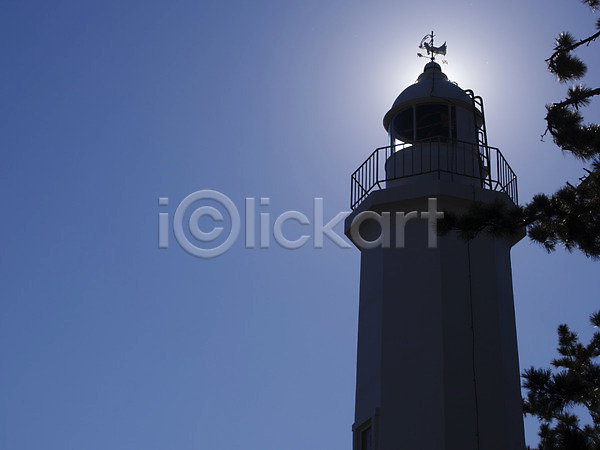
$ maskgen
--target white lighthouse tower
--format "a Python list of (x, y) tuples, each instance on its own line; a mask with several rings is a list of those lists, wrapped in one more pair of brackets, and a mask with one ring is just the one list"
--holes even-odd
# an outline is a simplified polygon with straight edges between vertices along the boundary
[(523, 427), (510, 254), (511, 247), (523, 237), (501, 238), (482, 233), (470, 241), (463, 240), (454, 233), (438, 237), (431, 230), (437, 211), (463, 212), (474, 202), (517, 202), (516, 177), (498, 149), (488, 146), (482, 99), (452, 83), (435, 61), (435, 54), (445, 54), (446, 46), (434, 47), (432, 32), (424, 46), (431, 57), (415, 84), (406, 88), (397, 98), (383, 120), (390, 145), (375, 150), (352, 176), (351, 206), (354, 212), (346, 219), (345, 233), (361, 251), (361, 266), (355, 419), (353, 427), (353, 450), (519, 450), (525, 448)]

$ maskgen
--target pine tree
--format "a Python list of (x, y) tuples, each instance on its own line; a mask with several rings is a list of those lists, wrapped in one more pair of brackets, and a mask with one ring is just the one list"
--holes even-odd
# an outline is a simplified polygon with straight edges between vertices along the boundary
[[(460, 216), (447, 212), (438, 227), (441, 234), (457, 229), (466, 239), (472, 238), (483, 229), (496, 235), (511, 234), (521, 228), (525, 228), (530, 239), (543, 245), (548, 252), (552, 251), (561, 243), (567, 250), (580, 249), (586, 256), (596, 259), (600, 258), (600, 125), (596, 123), (586, 124), (580, 110), (591, 102), (593, 97), (600, 95), (600, 88), (591, 88), (579, 84), (568, 89), (566, 98), (562, 101), (547, 105), (547, 128), (541, 139), (549, 133), (556, 145), (588, 165), (577, 186), (568, 183), (551, 195), (537, 194), (528, 205), (516, 206), (499, 203), (492, 205), (476, 204), (465, 214)], [(600, 18), (596, 23), (597, 32), (581, 40), (575, 39), (571, 33), (565, 32), (560, 34), (556, 41), (554, 52), (546, 61), (550, 72), (556, 75), (559, 82), (564, 83), (581, 79), (588, 72), (585, 63), (573, 53), (579, 47), (592, 44), (600, 35)], [(583, 0), (594, 12), (600, 5), (600, 0)]]
[[(568, 326), (563, 324), (558, 327), (559, 344), (558, 349), (560, 357), (552, 361), (553, 370), (529, 368), (523, 372), (523, 387), (527, 389), (527, 399), (523, 402), (525, 414), (537, 417), (541, 423), (539, 434), (541, 440), (537, 450), (596, 450), (600, 449), (600, 366), (597, 361), (600, 354), (600, 332), (595, 332), (590, 342), (587, 346), (580, 343), (577, 334), (571, 331)], [(591, 419), (591, 424), (582, 425), (580, 420), (573, 412), (573, 407), (583, 407), (587, 410)], [(600, 310), (589, 318), (594, 327), (600, 327)]]

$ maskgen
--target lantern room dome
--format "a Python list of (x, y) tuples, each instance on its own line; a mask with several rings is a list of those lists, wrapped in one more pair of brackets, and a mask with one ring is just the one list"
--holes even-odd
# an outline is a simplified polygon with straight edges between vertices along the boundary
[(462, 89), (456, 84), (450, 81), (446, 75), (442, 72), (440, 65), (432, 61), (425, 65), (424, 70), (415, 83), (405, 89), (396, 99), (391, 108), (385, 115), (383, 120), (383, 124), (386, 130), (389, 130), (390, 123), (397, 113), (416, 104), (431, 103), (449, 103), (469, 109), (473, 108), (472, 98)]

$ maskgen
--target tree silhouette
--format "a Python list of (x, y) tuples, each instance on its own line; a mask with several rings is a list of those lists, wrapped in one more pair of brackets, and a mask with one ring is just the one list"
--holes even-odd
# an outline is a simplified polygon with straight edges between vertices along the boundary
[[(552, 361), (553, 370), (529, 368), (523, 372), (523, 387), (527, 389), (527, 398), (523, 401), (524, 413), (537, 417), (541, 424), (539, 434), (541, 440), (537, 450), (574, 450), (585, 449), (595, 450), (600, 449), (600, 366), (597, 359), (600, 355), (600, 332), (595, 332), (588, 346), (581, 344), (576, 333), (572, 332), (566, 324), (558, 326), (559, 345), (558, 350), (560, 357)], [(579, 418), (573, 413), (573, 407), (582, 407), (586, 409), (591, 419), (591, 424), (582, 425)], [(594, 327), (600, 327), (600, 311), (591, 315), (590, 320)]]
[[(569, 152), (587, 165), (577, 186), (567, 183), (553, 194), (537, 194), (528, 205), (519, 206), (499, 202), (492, 205), (474, 204), (467, 213), (460, 215), (445, 211), (445, 218), (440, 223), (438, 229), (442, 234), (457, 229), (464, 238), (469, 239), (484, 230), (498, 235), (515, 233), (519, 228), (525, 228), (530, 239), (543, 245), (548, 252), (553, 251), (559, 243), (569, 250), (578, 249), (587, 256), (596, 259), (600, 258), (600, 125), (596, 123), (585, 124), (581, 109), (590, 103), (593, 97), (600, 95), (600, 87), (591, 88), (581, 84), (569, 88), (565, 100), (547, 105), (546, 117), (547, 127), (541, 139), (549, 133), (556, 145), (564, 151)], [(591, 45), (600, 35), (600, 18), (596, 23), (597, 32), (577, 41), (570, 32), (562, 32), (557, 39), (553, 54), (546, 61), (550, 72), (556, 75), (559, 82), (564, 83), (581, 79), (587, 73), (587, 66), (574, 52), (578, 47)], [(583, 0), (594, 13), (600, 5), (600, 0)]]

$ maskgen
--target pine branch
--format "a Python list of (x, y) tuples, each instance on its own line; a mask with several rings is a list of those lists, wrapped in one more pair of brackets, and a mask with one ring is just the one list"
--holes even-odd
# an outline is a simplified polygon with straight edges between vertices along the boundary
[[(569, 355), (554, 362), (555, 370), (530, 368), (523, 372), (523, 386), (527, 391), (527, 398), (523, 403), (524, 414), (538, 417), (540, 424), (539, 435), (541, 439), (538, 449), (600, 449), (600, 432), (598, 411), (600, 404), (598, 389), (600, 378), (600, 367), (592, 359), (600, 356), (592, 351), (600, 341), (600, 333), (595, 333), (588, 346), (581, 344), (577, 335), (564, 324), (558, 327), (559, 344), (557, 349), (561, 355)], [(584, 406), (592, 417), (595, 426), (580, 426), (580, 420), (571, 410), (578, 405)], [(593, 326), (600, 323), (600, 311), (590, 315), (590, 321)]]
[[(586, 4), (594, 11), (600, 6), (600, 1), (598, 0), (582, 0), (582, 2)], [(600, 29), (600, 26), (599, 27)]]
[(600, 259), (600, 170), (594, 166), (594, 171), (583, 177), (577, 186), (566, 185), (551, 196), (537, 194), (527, 206), (518, 206), (502, 202), (495, 202), (491, 204), (475, 203), (465, 213), (458, 215), (446, 210), (444, 217), (438, 224), (438, 231), (442, 236), (453, 230), (457, 231), (464, 240), (473, 240), (479, 233), (487, 232), (495, 236), (508, 237), (517, 233), (519, 229), (525, 228), (530, 239), (542, 245), (549, 252), (554, 251), (558, 243), (562, 243), (567, 250), (572, 251), (575, 247), (592, 259)]
[(558, 40), (556, 48), (555, 46), (555, 51), (549, 58), (545, 60), (549, 65), (552, 60), (555, 60), (558, 55), (569, 52), (585, 44), (589, 45), (589, 44), (597, 39), (600, 35), (600, 30), (589, 37), (579, 41), (567, 43), (567, 42), (563, 43), (566, 45), (561, 45), (560, 40), (562, 36), (571, 36), (567, 33), (561, 33)]
[(577, 109), (582, 106), (586, 106), (589, 102), (590, 98), (597, 95), (600, 95), (600, 88), (591, 89), (580, 86), (569, 89), (569, 94), (567, 98), (561, 102), (557, 103), (552, 103), (550, 107), (561, 107), (572, 106)]

